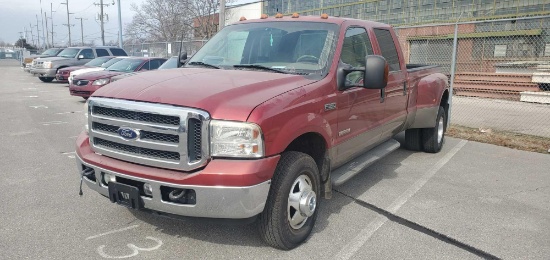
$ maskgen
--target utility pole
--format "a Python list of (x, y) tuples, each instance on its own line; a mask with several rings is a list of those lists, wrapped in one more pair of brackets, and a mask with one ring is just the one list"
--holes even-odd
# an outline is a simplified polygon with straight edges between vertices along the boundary
[(102, 45), (105, 46), (104, 28), (104, 17), (105, 17), (103, 8), (105, 7), (103, 6), (109, 6), (109, 4), (103, 4), (103, 0), (100, 0), (100, 3), (98, 4), (94, 3), (95, 6), (99, 5), (100, 7), (100, 12), (99, 17), (101, 29), (101, 33)]
[(68, 37), (69, 37), (68, 41), (68, 45), (70, 48), (71, 44), (71, 35), (70, 28), (71, 26), (69, 18), (70, 14), (69, 11), (68, 0), (65, 1), (67, 2), (63, 3), (60, 3), (66, 5), (67, 15), (67, 23), (66, 25), (68, 29)]
[(122, 50), (123, 46), (122, 30), (121, 13), (121, 5), (120, 1), (122, 0), (118, 0), (118, 14), (119, 32), (119, 46)]
[(46, 45), (48, 48), (49, 42), (48, 32), (48, 28), (47, 19), (46, 12), (44, 12), (44, 17), (46, 29)]
[(51, 46), (54, 47), (54, 30), (53, 26), (54, 28), (53, 21), (53, 3), (51, 3), (50, 15), (51, 23)]
[(24, 47), (23, 40), (23, 32), (18, 32), (20, 35), (20, 43), (22, 49)]
[(225, 5), (226, 1), (224, 0), (220, 0), (219, 17), (219, 30), (223, 29), (225, 25)]
[(34, 39), (33, 31), (33, 27), (31, 23), (29, 23), (30, 25), (31, 34), (32, 44), (36, 46)]
[(88, 20), (86, 19), (85, 19), (81, 17), (80, 18), (76, 18), (74, 19), (78, 19), (80, 20), (81, 28), (81, 40), (82, 46), (84, 46), (83, 33), (83, 20)]
[(36, 15), (37, 24), (36, 22), (37, 34), (38, 46), (36, 47), (40, 48), (40, 35), (38, 15)]
[[(45, 31), (44, 26), (44, 20), (42, 20), (42, 38), (45, 45), (47, 47), (48, 42), (47, 41), (46, 39), (45, 41), (45, 36), (46, 38), (47, 36), (47, 27)], [(42, 15), (43, 10), (42, 12), (41, 0), (40, 1), (40, 14)], [(46, 33), (46, 36), (45, 35)]]
[(101, 32), (102, 46), (105, 46), (104, 31), (104, 19), (103, 4), (103, 0), (100, 0), (100, 14)]

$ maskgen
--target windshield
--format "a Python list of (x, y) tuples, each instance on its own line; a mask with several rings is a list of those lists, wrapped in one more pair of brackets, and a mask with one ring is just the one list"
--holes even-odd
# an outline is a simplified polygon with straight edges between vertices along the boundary
[(178, 57), (171, 57), (171, 58), (164, 62), (158, 69), (162, 70), (163, 69), (168, 69), (177, 68), (178, 62)]
[(98, 57), (100, 58), (96, 58), (90, 61), (83, 65), (88, 66), (99, 67), (103, 65), (106, 62), (112, 59), (112, 57)]
[(79, 51), (79, 49), (69, 48), (67, 48), (60, 52), (57, 56), (60, 57), (71, 58), (75, 58), (77, 54)]
[[(214, 65), (223, 69), (257, 69), (265, 67), (290, 73), (326, 75), (335, 47), (336, 32), (338, 28), (336, 24), (317, 22), (261, 22), (235, 25), (226, 27), (205, 44), (189, 61), (187, 66), (199, 65), (201, 64)], [(256, 65), (246, 67), (238, 65)]]
[(108, 67), (106, 70), (111, 71), (126, 72), (130, 72), (134, 71), (142, 64), (143, 60), (139, 59), (124, 59)]
[(57, 49), (49, 49), (47, 50), (40, 54), (43, 55), (53, 56), (57, 53)]
[(107, 68), (121, 60), (126, 59), (124, 58), (114, 58), (106, 62), (101, 65), (102, 68)]

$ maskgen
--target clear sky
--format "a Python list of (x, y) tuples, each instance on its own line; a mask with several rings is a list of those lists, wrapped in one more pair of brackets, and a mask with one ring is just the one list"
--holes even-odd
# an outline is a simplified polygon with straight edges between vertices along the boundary
[[(20, 36), (19, 32), (23, 32), (23, 37), (25, 37), (24, 29), (27, 29), (28, 42), (31, 42), (30, 29), (32, 23), (33, 28), (33, 32), (36, 36), (36, 26), (37, 20), (36, 15), (38, 15), (40, 29), (42, 32), (42, 21), (44, 18), (44, 11), (49, 18), (50, 16), (50, 3), (53, 3), (54, 42), (57, 44), (68, 42), (68, 31), (66, 26), (62, 25), (67, 23), (67, 12), (66, 5), (59, 4), (66, 0), (0, 0), (0, 39), (8, 43), (14, 44)], [(69, 12), (73, 13), (70, 17), (70, 23), (75, 25), (71, 27), (71, 40), (73, 45), (80, 45), (81, 37), (80, 20), (75, 19), (75, 17), (81, 17), (88, 20), (83, 20), (84, 34), (84, 41), (95, 40), (96, 44), (101, 45), (101, 37), (99, 21), (95, 19), (100, 10), (99, 6), (95, 6), (94, 3), (99, 3), (99, 0), (69, 0)], [(118, 31), (118, 13), (116, 0), (103, 0), (104, 4), (109, 4), (109, 6), (104, 8), (104, 12), (108, 15), (109, 21), (105, 21), (105, 41), (116, 40)], [(141, 4), (142, 0), (120, 0), (122, 9), (122, 21), (124, 29), (126, 23), (130, 23), (134, 14), (130, 9), (131, 3)], [(53, 20), (48, 19), (48, 31), (51, 31), (51, 21)], [(40, 8), (42, 5), (42, 15), (40, 15)]]

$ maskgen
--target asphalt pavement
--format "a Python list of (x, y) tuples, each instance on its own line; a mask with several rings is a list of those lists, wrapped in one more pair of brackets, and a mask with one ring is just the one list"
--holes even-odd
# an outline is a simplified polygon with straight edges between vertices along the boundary
[(430, 154), (400, 149), (375, 164), (344, 185), (334, 189), (332, 200), (322, 200), (318, 221), (310, 238), (305, 244), (291, 251), (275, 250), (261, 242), (255, 223), (238, 223), (195, 218), (173, 219), (123, 208), (85, 187), (83, 197), (78, 196), (79, 177), (74, 157), (74, 143), (84, 124), (84, 99), (70, 96), (66, 83), (43, 83), (22, 70), (14, 60), (0, 60), (0, 215), (0, 259), (93, 259), (114, 258), (147, 259), (465, 259), (492, 258), (519, 259), (548, 259), (550, 252), (550, 156), (450, 138), (440, 153)]

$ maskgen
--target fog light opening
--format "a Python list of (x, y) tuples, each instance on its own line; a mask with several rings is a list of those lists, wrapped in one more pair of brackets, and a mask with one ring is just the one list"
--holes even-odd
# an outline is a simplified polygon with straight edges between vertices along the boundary
[(152, 197), (153, 189), (153, 188), (149, 183), (145, 183), (143, 186), (143, 190), (145, 195), (151, 197)]
[(111, 182), (116, 182), (116, 176), (111, 174), (105, 173), (103, 173), (103, 183), (106, 185), (110, 184), (108, 183)]
[(178, 204), (195, 205), (196, 203), (196, 194), (195, 190), (189, 189), (172, 188), (172, 187), (161, 186), (160, 189), (163, 202), (164, 201)]

